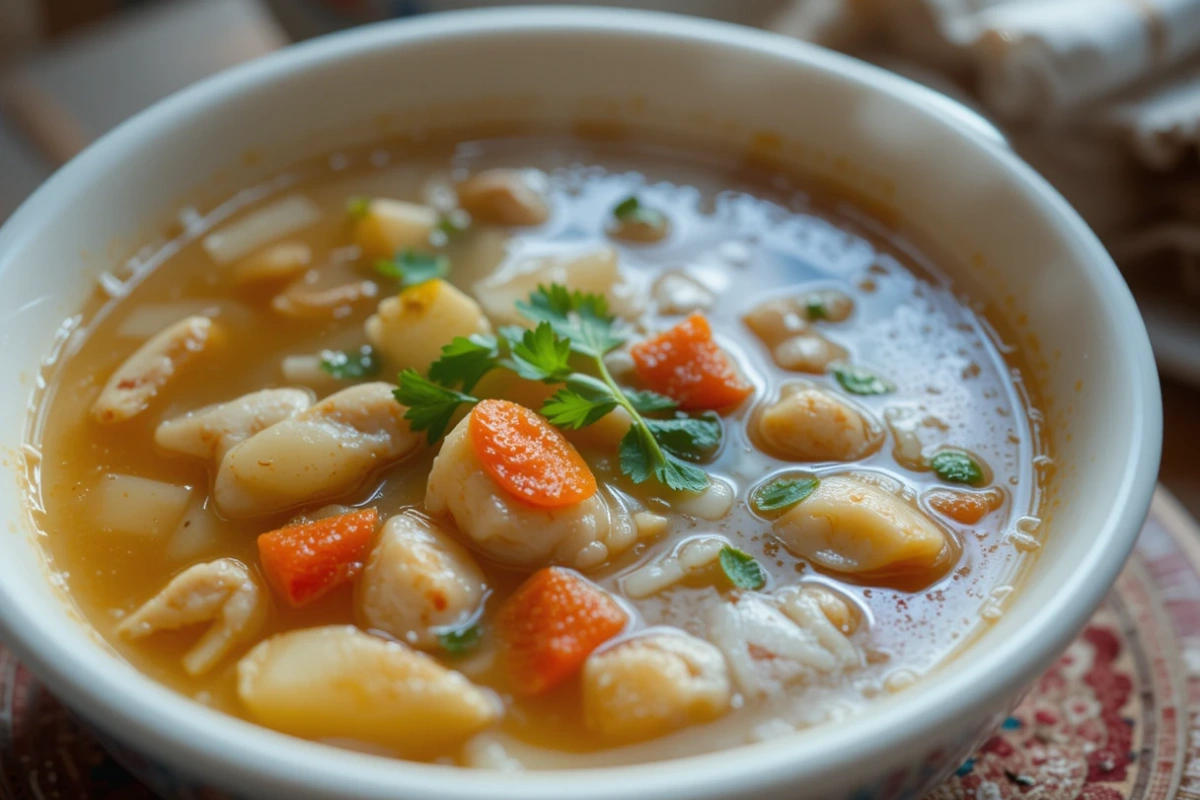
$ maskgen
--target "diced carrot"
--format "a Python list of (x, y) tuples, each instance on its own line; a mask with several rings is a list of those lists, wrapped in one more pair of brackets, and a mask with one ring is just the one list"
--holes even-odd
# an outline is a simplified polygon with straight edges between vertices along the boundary
[(994, 489), (978, 492), (972, 492), (959, 490), (935, 489), (928, 492), (927, 499), (931, 507), (948, 517), (963, 524), (975, 524), (988, 514), (1003, 506), (1004, 496), (1000, 490)]
[(652, 389), (676, 400), (682, 409), (716, 409), (738, 405), (754, 390), (742, 379), (725, 352), (714, 342), (708, 320), (700, 313), (694, 313), (685, 320), (667, 331), (632, 346), (631, 352), (638, 375)]
[(377, 513), (374, 507), (307, 523), (294, 524), (260, 535), (257, 540), (261, 565), (269, 585), (293, 606), (301, 606), (311, 602), (340, 585), (353, 580), (363, 568), (377, 523)]
[(469, 422), (469, 432), (474, 450), (487, 472), (511, 495), (530, 505), (546, 508), (558, 508), (577, 504), (591, 497), (598, 490), (595, 477), (580, 455), (561, 433), (542, 417), (528, 408), (506, 400), (488, 399), (482, 401), (472, 410)]
[(503, 641), (502, 656), (513, 692), (522, 695), (541, 694), (565, 682), (578, 672), (591, 652), (623, 630), (628, 620), (627, 614), (610, 595), (570, 571), (550, 566), (534, 573), (506, 601), (498, 613), (495, 623)]

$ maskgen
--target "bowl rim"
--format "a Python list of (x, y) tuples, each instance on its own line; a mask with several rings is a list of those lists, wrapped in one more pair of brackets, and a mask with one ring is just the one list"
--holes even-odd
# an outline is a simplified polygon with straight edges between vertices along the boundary
[(634, 792), (649, 797), (720, 797), (757, 792), (811, 775), (827, 776), (872, 756), (881, 757), (941, 728), (952, 727), (961, 712), (999, 703), (1052, 662), (1098, 606), (1133, 547), (1155, 487), (1162, 432), (1159, 386), (1149, 341), (1130, 292), (1100, 242), (1060, 195), (1014, 154), (958, 122), (930, 101), (931, 90), (863, 62), (776, 34), (731, 24), (648, 11), (536, 7), (480, 9), (434, 14), (358, 28), (301, 43), (204, 80), (148, 108), (93, 143), (40, 187), (0, 229), (0, 271), (14, 268), (15, 254), (44, 232), (75, 187), (96, 179), (110, 162), (126, 160), (141, 141), (159, 137), (191, 116), (218, 111), (227, 99), (266, 87), (284, 77), (416, 40), (553, 31), (689, 41), (725, 50), (768, 56), (905, 101), (932, 124), (976, 147), (979, 158), (994, 160), (1022, 188), (1040, 212), (1056, 220), (1073, 249), (1086, 257), (1097, 288), (1125, 325), (1111, 356), (1130, 383), (1132, 440), (1140, 444), (1126, 453), (1120, 492), (1109, 499), (1113, 509), (1102, 529), (1091, 532), (1095, 545), (1047, 604), (1037, 609), (1013, 636), (913, 692), (875, 703), (870, 714), (772, 741), (663, 762), (548, 772), (504, 773), (415, 763), (345, 751), (279, 734), (202, 706), (162, 686), (118, 660), (86, 659), (74, 644), (83, 633), (40, 629), (35, 609), (0, 581), (0, 636), (65, 702), (130, 746), (196, 776), (210, 776), (217, 784), (259, 791), (366, 798), (435, 795), (445, 800), (599, 798)]

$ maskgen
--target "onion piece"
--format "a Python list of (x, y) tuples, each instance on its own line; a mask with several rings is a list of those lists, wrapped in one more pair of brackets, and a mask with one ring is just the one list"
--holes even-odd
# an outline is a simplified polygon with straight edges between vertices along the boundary
[(187, 508), (192, 492), (191, 487), (176, 485), (141, 477), (121, 474), (109, 474), (103, 477), (96, 489), (96, 504), (93, 521), (100, 530), (143, 536), (155, 536), (173, 531)]
[(204, 248), (215, 263), (222, 265), (229, 264), (278, 239), (308, 227), (315, 223), (321, 216), (320, 209), (311, 201), (302, 195), (292, 194), (255, 211), (241, 219), (207, 235), (203, 241)]

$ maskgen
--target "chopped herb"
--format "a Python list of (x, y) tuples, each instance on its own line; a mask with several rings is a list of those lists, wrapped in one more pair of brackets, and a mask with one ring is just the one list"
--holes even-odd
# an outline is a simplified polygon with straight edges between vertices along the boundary
[(478, 646), (482, 638), (482, 630), (478, 624), (473, 624), (466, 628), (445, 632), (438, 635), (438, 641), (443, 650), (452, 655), (463, 655)]
[(858, 395), (879, 395), (891, 393), (895, 390), (895, 386), (885, 379), (863, 368), (842, 364), (835, 364), (829, 368), (835, 378), (846, 391)]
[(635, 225), (658, 229), (666, 228), (667, 220), (665, 215), (657, 210), (642, 204), (636, 195), (631, 195), (620, 202), (613, 208), (612, 213), (615, 220), (622, 225)]
[(626, 396), (634, 407), (642, 414), (659, 412), (672, 411), (678, 408), (678, 403), (670, 397), (648, 390), (626, 390)]
[[(444, 433), (460, 405), (478, 401), (468, 393), (489, 370), (503, 368), (531, 380), (564, 385), (543, 404), (541, 412), (553, 425), (574, 430), (594, 423), (620, 406), (631, 417), (631, 428), (619, 446), (620, 470), (638, 484), (653, 477), (673, 490), (699, 492), (709, 487), (706, 473), (692, 463), (714, 452), (720, 443), (723, 427), (714, 413), (692, 418), (681, 414), (672, 419), (643, 419), (642, 413), (674, 411), (676, 402), (656, 393), (626, 391), (614, 381), (602, 358), (625, 341), (625, 336), (601, 295), (572, 292), (559, 285), (541, 286), (516, 307), (526, 319), (537, 324), (533, 330), (510, 327), (502, 328), (498, 337), (480, 335), (456, 339), (442, 349), (442, 356), (430, 367), (428, 380), (410, 369), (401, 374), (396, 398), (409, 407), (405, 415), (415, 430), (427, 430), (431, 444)], [(591, 363), (592, 374), (578, 371), (572, 360)]]
[(448, 344), (442, 347), (440, 358), (432, 364), (429, 370), (429, 379), (446, 387), (461, 385), (463, 392), (470, 392), (484, 375), (495, 367), (499, 352), (498, 340), (491, 335), (475, 334), (468, 337), (456, 337)]
[(760, 564), (753, 557), (742, 551), (731, 546), (724, 546), (719, 553), (719, 561), (722, 569), (733, 584), (740, 589), (755, 590), (762, 588), (766, 582), (766, 575)]
[(410, 249), (399, 252), (393, 259), (380, 259), (375, 262), (375, 271), (384, 277), (399, 280), (404, 289), (446, 276), (449, 270), (449, 260), (445, 255), (424, 253)]
[(824, 303), (819, 296), (814, 295), (807, 298), (805, 306), (806, 311), (806, 315), (809, 320), (819, 320), (828, 318), (828, 311)]
[(981, 466), (965, 451), (953, 449), (948, 449), (936, 453), (931, 460), (931, 467), (939, 478), (948, 482), (979, 486), (984, 482), (984, 475)]
[(815, 477), (800, 479), (779, 479), (771, 481), (756, 488), (751, 495), (751, 503), (755, 511), (761, 514), (785, 510), (805, 500), (819, 486), (819, 480)]
[(411, 369), (405, 369), (399, 376), (398, 387), (394, 392), (395, 399), (407, 408), (404, 418), (410, 422), (410, 427), (415, 431), (426, 430), (429, 444), (434, 444), (443, 435), (458, 407), (464, 403), (473, 405), (478, 402), (477, 398), (432, 382)]
[(614, 207), (612, 212), (614, 217), (620, 221), (625, 221), (635, 216), (642, 208), (639, 200), (636, 195), (631, 195), (620, 202)]
[(350, 219), (359, 220), (365, 219), (370, 213), (370, 198), (362, 196), (353, 196), (347, 201), (346, 208), (346, 212)]
[(334, 351), (326, 350), (321, 353), (319, 365), (322, 370), (338, 380), (361, 380), (377, 376), (381, 369), (381, 364), (373, 349), (370, 345), (365, 345), (356, 350), (342, 351)]
[(457, 209), (442, 216), (437, 224), (436, 229), (442, 233), (449, 239), (462, 234), (469, 230), (472, 221), (470, 215), (461, 209)]

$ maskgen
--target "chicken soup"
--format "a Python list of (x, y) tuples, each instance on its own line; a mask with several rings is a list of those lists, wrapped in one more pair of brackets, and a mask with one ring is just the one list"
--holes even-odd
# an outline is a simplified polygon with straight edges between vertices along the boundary
[(102, 278), (93, 301), (69, 321), (47, 369), (29, 444), (42, 455), (30, 501), (52, 565), (75, 603), (122, 658), (194, 700), (287, 734), (402, 758), (485, 768), (534, 769), (638, 762), (712, 751), (837, 721), (941, 668), (1002, 610), (1025, 562), (1038, 549), (1039, 465), (1047, 463), (1036, 408), (1015, 353), (937, 267), (867, 209), (800, 180), (737, 160), (621, 141), (510, 136), (385, 145), (301, 165), (205, 214), (184, 209), (180, 234)]

